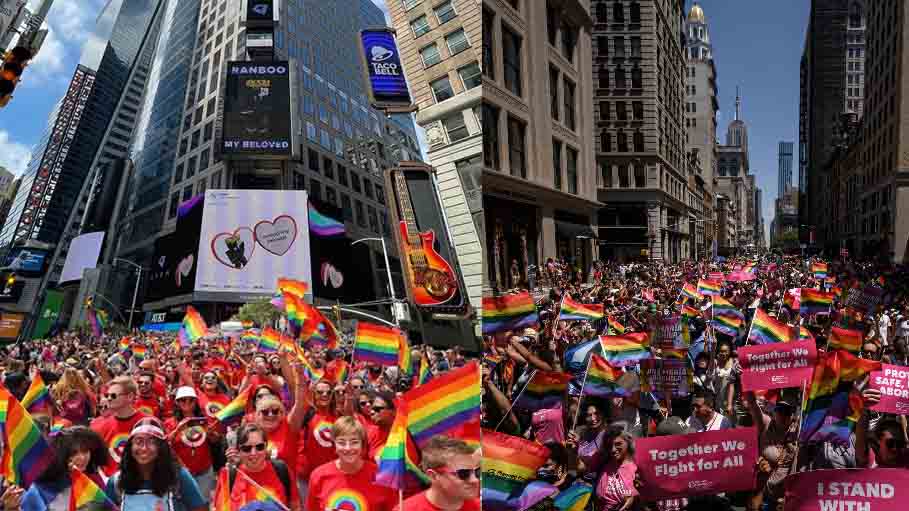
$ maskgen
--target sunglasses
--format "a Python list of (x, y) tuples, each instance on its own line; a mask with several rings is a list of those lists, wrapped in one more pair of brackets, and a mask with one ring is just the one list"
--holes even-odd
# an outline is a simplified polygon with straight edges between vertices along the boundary
[(382, 411), (388, 408), (389, 407), (383, 406), (372, 406), (371, 409), (375, 412), (377, 413)]
[(266, 448), (266, 443), (262, 442), (254, 445), (242, 445), (238, 448), (244, 453), (250, 453), (254, 450), (257, 452), (263, 452)]
[(314, 394), (315, 393), (317, 395), (321, 395), (328, 396), (332, 394), (334, 392), (331, 390), (315, 390)]
[(207, 376), (203, 376), (202, 380), (205, 381), (216, 381), (216, 376), (212, 375), (205, 375)]
[(365, 408), (369, 407), (369, 402), (367, 401), (362, 401), (358, 403), (361, 408)]
[(474, 469), (441, 470), (438, 472), (453, 474), (462, 481), (469, 481), (472, 476), (476, 477), (477, 480), (479, 480), (481, 476), (481, 469), (482, 468), (478, 467)]
[(109, 400), (115, 400), (122, 394), (113, 393), (109, 393), (104, 396)]
[(259, 410), (259, 413), (266, 417), (271, 416), (278, 417), (282, 412), (283, 411), (279, 408), (268, 408), (270, 409)]

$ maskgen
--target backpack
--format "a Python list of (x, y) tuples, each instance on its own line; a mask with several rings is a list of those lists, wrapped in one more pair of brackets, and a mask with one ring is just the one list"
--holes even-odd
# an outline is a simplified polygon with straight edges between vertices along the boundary
[[(288, 467), (282, 460), (276, 459), (270, 459), (271, 464), (282, 484), (285, 501), (289, 503), (291, 496), (291, 481)], [(228, 465), (229, 484), (228, 489), (232, 490), (237, 474), (237, 467), (234, 465)]]

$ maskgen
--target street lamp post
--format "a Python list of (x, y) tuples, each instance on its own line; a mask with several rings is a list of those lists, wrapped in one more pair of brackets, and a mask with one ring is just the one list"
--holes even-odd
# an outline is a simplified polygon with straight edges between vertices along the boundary
[(396, 326), (400, 326), (397, 312), (395, 308), (398, 302), (396, 295), (390, 267), (386, 244), (384, 238), (367, 237), (359, 239), (351, 243), (351, 246), (364, 241), (377, 241), (381, 242), (382, 249), (385, 263), (389, 289), (393, 305), (392, 308), (392, 314)]
[(118, 261), (126, 263), (136, 268), (137, 270), (137, 277), (132, 300), (129, 317), (129, 327), (131, 330), (132, 326), (133, 315), (135, 308), (139, 287), (141, 280), (142, 266), (139, 265), (131, 261), (121, 258), (116, 258), (116, 256), (113, 260), (114, 264)]

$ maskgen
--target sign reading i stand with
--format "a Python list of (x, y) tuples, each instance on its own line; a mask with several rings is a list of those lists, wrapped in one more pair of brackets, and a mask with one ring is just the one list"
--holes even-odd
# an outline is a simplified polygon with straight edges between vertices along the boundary
[(367, 88), (371, 103), (375, 108), (382, 109), (404, 111), (410, 111), (414, 110), (395, 40), (393, 30), (389, 28), (373, 28), (361, 30), (359, 45)]

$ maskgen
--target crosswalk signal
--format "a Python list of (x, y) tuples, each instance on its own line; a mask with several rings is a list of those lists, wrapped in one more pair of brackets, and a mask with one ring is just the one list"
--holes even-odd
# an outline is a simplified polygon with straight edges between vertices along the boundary
[(7, 52), (3, 57), (2, 69), (0, 67), (0, 108), (5, 107), (12, 97), (13, 92), (18, 83), (22, 73), (29, 60), (32, 58), (32, 53), (29, 49), (19, 46)]

